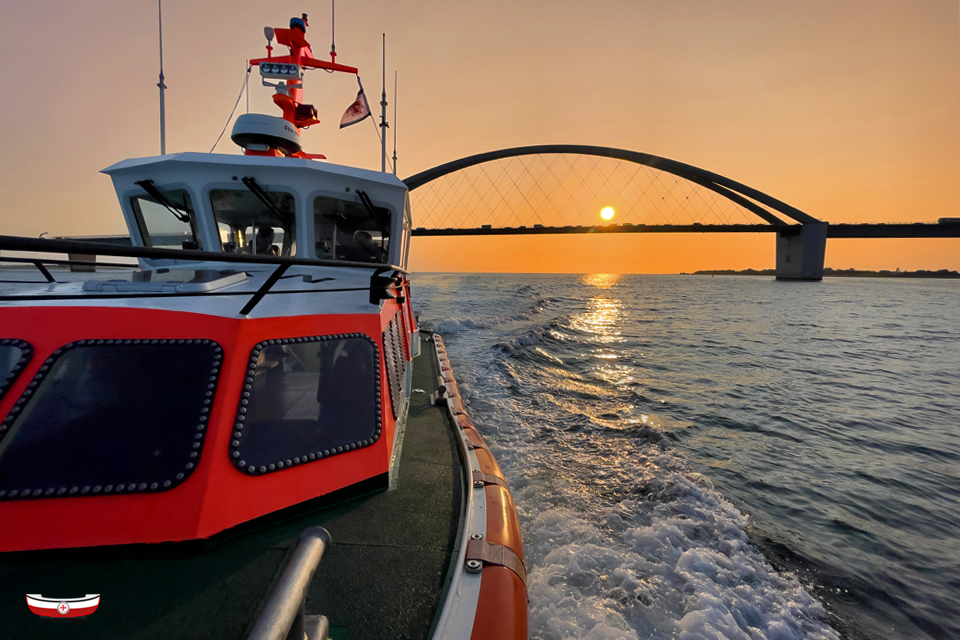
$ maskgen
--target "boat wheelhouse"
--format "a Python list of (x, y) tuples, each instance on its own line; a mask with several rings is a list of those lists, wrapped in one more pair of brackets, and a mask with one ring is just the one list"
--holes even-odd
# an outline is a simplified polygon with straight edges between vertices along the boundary
[[(0, 540), (1, 551), (205, 538), (240, 523), (377, 476), (387, 476), (410, 389), (409, 364), (419, 345), (404, 274), (387, 261), (406, 264), (410, 221), (405, 185), (392, 175), (296, 159), (179, 154), (151, 159), (125, 161), (106, 170), (114, 182), (135, 246), (204, 253), (205, 259), (145, 258), (131, 280), (102, 280), (73, 285), (39, 288), (4, 308), (4, 337), (28, 345), (34, 355), (10, 382), (9, 410), (0, 425), (0, 518), (8, 523)], [(387, 271), (391, 289), (371, 305), (371, 275)], [(235, 261), (258, 255), (294, 259), (296, 265), (219, 261), (216, 253)], [(272, 242), (256, 249), (265, 228), (273, 231)], [(9, 362), (21, 347), (5, 346)], [(71, 527), (53, 526), (66, 517)], [(105, 516), (117, 526), (103, 527)]]

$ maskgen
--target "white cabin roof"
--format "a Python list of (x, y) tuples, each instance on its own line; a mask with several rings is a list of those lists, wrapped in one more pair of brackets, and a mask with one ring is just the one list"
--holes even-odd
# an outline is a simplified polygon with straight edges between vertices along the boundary
[(193, 163), (212, 167), (222, 166), (281, 169), (294, 172), (316, 172), (320, 174), (335, 175), (377, 183), (390, 187), (395, 187), (406, 190), (406, 184), (393, 174), (308, 159), (283, 157), (251, 156), (232, 154), (219, 154), (192, 152), (183, 152), (174, 154), (126, 159), (105, 168), (101, 172), (109, 175), (120, 174), (132, 169), (141, 169), (150, 165), (162, 165), (168, 163)]

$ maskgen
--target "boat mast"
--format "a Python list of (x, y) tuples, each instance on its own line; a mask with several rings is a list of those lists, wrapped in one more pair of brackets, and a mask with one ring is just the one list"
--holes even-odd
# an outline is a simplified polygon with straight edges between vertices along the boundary
[(385, 77), (385, 32), (382, 37), (382, 93), (380, 105), (381, 105), (381, 144), (382, 148), (381, 161), (381, 171), (386, 173), (387, 151), (386, 147), (387, 141), (386, 137), (388, 124), (386, 119), (387, 107)]
[(164, 80), (162, 46), (162, 0), (158, 0), (159, 43), (160, 63), (159, 84), (158, 82), (160, 103), (160, 151), (161, 155), (165, 155), (165, 111), (164, 92), (166, 88)]
[(394, 104), (393, 149), (393, 169), (394, 175), (397, 175), (397, 152), (396, 154), (397, 146), (397, 94), (398, 90), (397, 85), (397, 71), (395, 71), (395, 89)]

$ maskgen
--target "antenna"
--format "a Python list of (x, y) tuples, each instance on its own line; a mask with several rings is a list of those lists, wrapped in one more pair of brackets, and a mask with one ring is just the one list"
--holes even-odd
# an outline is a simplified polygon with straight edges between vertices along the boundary
[(160, 102), (160, 149), (161, 155), (165, 155), (165, 108), (164, 93), (166, 88), (163, 70), (162, 37), (162, 0), (158, 0), (159, 45), (160, 61), (159, 84), (158, 82)]
[(386, 146), (387, 142), (386, 137), (386, 128), (389, 126), (386, 119), (387, 107), (385, 77), (385, 32), (382, 36), (382, 82), (381, 111), (381, 130), (382, 162), (381, 171), (386, 173), (386, 167), (387, 155)]
[(397, 152), (396, 154), (397, 146), (397, 102), (398, 84), (397, 79), (398, 75), (396, 70), (395, 72), (394, 112), (393, 141), (393, 169), (394, 175), (397, 175)]
[(331, 49), (330, 54), (332, 62), (335, 62), (336, 57), (335, 38), (335, 0), (331, 0)]

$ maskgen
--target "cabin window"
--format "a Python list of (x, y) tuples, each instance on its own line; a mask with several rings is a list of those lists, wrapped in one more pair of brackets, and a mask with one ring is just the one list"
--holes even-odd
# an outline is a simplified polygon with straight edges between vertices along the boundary
[(28, 342), (17, 339), (0, 339), (0, 401), (4, 397), (32, 356), (32, 349)]
[(197, 230), (196, 218), (190, 197), (186, 190), (179, 189), (161, 192), (164, 202), (160, 202), (151, 196), (137, 196), (132, 199), (132, 204), (142, 238), (145, 246), (154, 248), (200, 250), (202, 247)]
[(378, 350), (373, 340), (366, 336), (353, 334), (262, 341), (253, 349), (230, 449), (231, 461), (247, 474), (263, 474), (306, 463), (374, 444), (380, 436), (380, 390)]
[(292, 194), (278, 191), (263, 192), (271, 202), (270, 207), (258, 198), (256, 194), (248, 190), (211, 190), (210, 197), (223, 252), (265, 255), (292, 256), (296, 253), (295, 234), (295, 201)]
[(215, 342), (199, 340), (82, 340), (60, 348), (44, 362), (30, 386), (0, 426), (0, 499), (15, 499), (164, 491), (181, 483), (193, 472), (200, 456), (219, 375), (223, 351)]
[(342, 260), (377, 263), (386, 263), (389, 249), (391, 215), (389, 210), (373, 206), (367, 206), (362, 202), (345, 201), (336, 198), (318, 197), (314, 200), (315, 257), (323, 259)]

